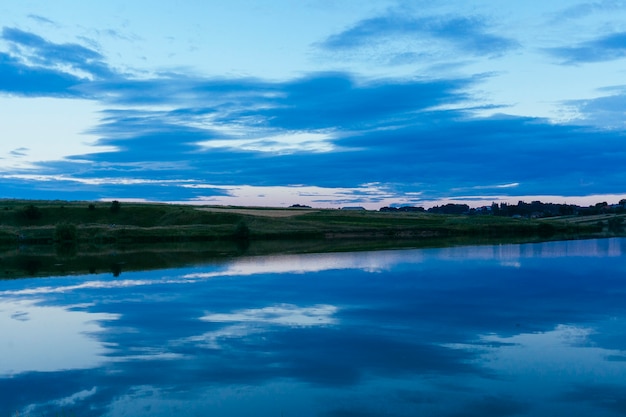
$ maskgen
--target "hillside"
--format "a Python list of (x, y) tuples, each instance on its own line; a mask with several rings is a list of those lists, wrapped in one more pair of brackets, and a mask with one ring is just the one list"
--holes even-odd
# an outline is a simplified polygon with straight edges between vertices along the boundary
[(557, 235), (572, 237), (601, 233), (602, 228), (596, 223), (555, 220), (535, 220), (488, 216), (446, 215), (427, 213), (352, 211), (329, 209), (287, 208), (222, 207), (141, 203), (43, 201), (0, 200), (0, 244), (46, 244), (68, 242), (97, 244), (213, 241), (222, 240), (285, 240), (374, 239), (378, 240), (451, 238), (456, 237), (494, 238), (513, 237), (549, 237)]

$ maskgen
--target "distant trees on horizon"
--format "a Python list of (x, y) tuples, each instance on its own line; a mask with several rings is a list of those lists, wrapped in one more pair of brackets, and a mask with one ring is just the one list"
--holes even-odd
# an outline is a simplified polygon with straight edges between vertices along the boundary
[(499, 203), (493, 203), (489, 206), (485, 206), (477, 208), (471, 208), (466, 204), (459, 204), (451, 203), (435, 206), (428, 209), (421, 207), (410, 206), (392, 207), (383, 207), (378, 211), (385, 212), (426, 212), (439, 214), (472, 215), (489, 215), (511, 217), (515, 216), (528, 217), (550, 217), (570, 215), (579, 215), (584, 216), (600, 214), (622, 214), (626, 213), (626, 199), (621, 199), (618, 204), (609, 205), (607, 202), (601, 202), (591, 206), (585, 207), (572, 204), (544, 203), (540, 201), (532, 201), (530, 204), (520, 200), (517, 204)]

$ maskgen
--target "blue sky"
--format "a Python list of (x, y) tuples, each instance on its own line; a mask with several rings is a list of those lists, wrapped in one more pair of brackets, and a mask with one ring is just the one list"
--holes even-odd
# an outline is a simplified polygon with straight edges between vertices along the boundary
[(609, 0), (585, 2), (555, 1), (500, 2), (496, 1), (269, 1), (101, 2), (9, 0), (0, 6), (0, 197), (81, 200), (109, 199), (273, 206), (304, 204), (320, 207), (361, 205), (372, 209), (394, 204), (429, 205), (463, 201), (475, 206), (498, 201), (536, 200), (577, 203), (614, 202), (626, 196), (626, 1)]

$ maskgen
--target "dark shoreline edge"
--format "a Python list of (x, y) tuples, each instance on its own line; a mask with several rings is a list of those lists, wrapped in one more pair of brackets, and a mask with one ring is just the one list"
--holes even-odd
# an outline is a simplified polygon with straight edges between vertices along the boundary
[(223, 241), (175, 243), (130, 244), (118, 244), (91, 246), (41, 245), (29, 245), (18, 247), (0, 247), (0, 280), (8, 279), (99, 274), (105, 273), (119, 276), (126, 272), (169, 269), (210, 264), (216, 265), (224, 264), (237, 258), (263, 256), (370, 251), (422, 249), (466, 246), (505, 245), (536, 243), (555, 241), (603, 238), (603, 236), (555, 236), (548, 238), (538, 236), (498, 238), (452, 237), (448, 238), (410, 239), (385, 240), (381, 239), (261, 240), (247, 242)]

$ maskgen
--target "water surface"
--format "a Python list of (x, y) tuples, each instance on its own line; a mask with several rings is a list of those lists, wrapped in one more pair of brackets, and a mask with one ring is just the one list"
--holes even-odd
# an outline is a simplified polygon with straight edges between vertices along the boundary
[(243, 258), (230, 262), (175, 269), (0, 281), (0, 414), (100, 416), (405, 416), (626, 416), (626, 238), (534, 244)]

